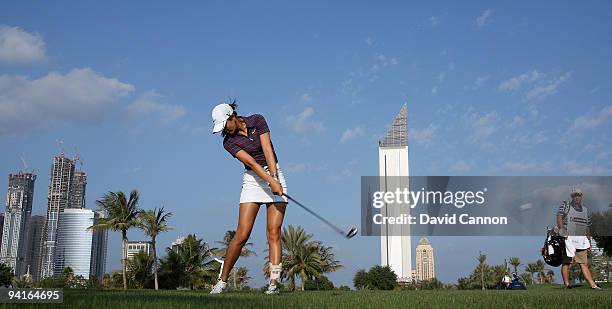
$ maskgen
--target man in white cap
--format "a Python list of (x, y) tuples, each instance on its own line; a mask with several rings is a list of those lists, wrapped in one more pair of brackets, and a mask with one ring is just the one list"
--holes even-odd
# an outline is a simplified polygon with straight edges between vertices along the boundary
[(565, 241), (566, 249), (563, 253), (562, 267), (561, 271), (565, 287), (571, 288), (569, 277), (569, 269), (571, 263), (579, 264), (584, 277), (592, 289), (602, 290), (594, 281), (588, 267), (588, 257), (587, 252), (591, 250), (591, 243), (590, 229), (591, 221), (590, 216), (586, 207), (582, 205), (583, 194), (581, 189), (577, 188), (572, 188), (571, 193), (572, 202), (568, 203), (564, 202), (560, 207), (557, 214), (557, 224), (561, 230), (565, 232), (567, 236)]

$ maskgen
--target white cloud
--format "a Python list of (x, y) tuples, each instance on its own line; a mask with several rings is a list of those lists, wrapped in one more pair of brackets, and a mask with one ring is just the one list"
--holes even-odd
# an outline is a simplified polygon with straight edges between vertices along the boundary
[(522, 74), (518, 76), (513, 77), (505, 81), (499, 85), (499, 91), (514, 91), (519, 89), (525, 84), (532, 83), (545, 77), (546, 75), (541, 73), (534, 69), (533, 71)]
[(186, 110), (183, 106), (170, 104), (161, 102), (162, 97), (155, 91), (147, 91), (141, 95), (134, 101), (127, 106), (127, 112), (132, 117), (140, 117), (147, 116), (151, 114), (158, 116), (162, 125), (167, 125), (177, 120), (186, 114)]
[(501, 83), (498, 88), (501, 91), (510, 92), (528, 88), (525, 93), (525, 98), (528, 100), (544, 99), (546, 97), (556, 93), (561, 85), (571, 77), (571, 72), (566, 72), (565, 74), (558, 76), (548, 76), (547, 74), (541, 73), (536, 70), (534, 70), (511, 78)]
[(435, 27), (436, 26), (440, 24), (441, 18), (437, 16), (432, 16), (428, 18), (428, 20), (431, 26)]
[(490, 9), (486, 9), (481, 15), (477, 17), (474, 23), (477, 28), (482, 28), (487, 25), (490, 24), (492, 16), (492, 10)]
[(283, 168), (285, 172), (293, 174), (301, 173), (306, 171), (308, 167), (307, 164), (303, 163), (288, 162)]
[(470, 171), (472, 168), (471, 164), (468, 163), (462, 160), (455, 162), (451, 165), (451, 169), (452, 171), (461, 173)]
[(374, 44), (374, 39), (372, 37), (368, 36), (365, 40), (365, 42), (368, 46), (372, 47), (375, 43)]
[(537, 145), (542, 143), (548, 140), (548, 139), (544, 134), (543, 132), (539, 132), (535, 133), (529, 133), (521, 135), (518, 135), (512, 138), (512, 142), (514, 143), (526, 145)]
[(437, 128), (434, 124), (429, 124), (426, 128), (422, 129), (412, 128), (409, 131), (409, 135), (408, 137), (411, 142), (416, 142), (417, 144), (421, 144), (427, 146), (432, 145), (433, 141)]
[(93, 121), (98, 121), (113, 108), (118, 99), (131, 93), (135, 89), (133, 85), (121, 82), (117, 79), (104, 77), (87, 68), (73, 70), (65, 74), (52, 72), (38, 79), (30, 79), (22, 76), (0, 75), (0, 135), (25, 131), (36, 128), (46, 128), (73, 122), (86, 123)]
[(341, 137), (339, 141), (339, 143), (344, 143), (352, 139), (354, 139), (358, 137), (363, 136), (364, 132), (362, 128), (360, 127), (356, 127), (354, 128), (350, 128), (345, 130)]
[(399, 64), (399, 60), (397, 58), (393, 57), (390, 58), (386, 56), (383, 54), (377, 54), (376, 56), (376, 60), (374, 66), (380, 67), (378, 66), (382, 65), (384, 67), (395, 65)]
[(37, 34), (31, 34), (17, 27), (12, 27), (4, 25), (0, 25), (0, 61), (11, 63), (30, 63), (42, 60), (45, 56), (45, 43), (41, 37)]
[(478, 76), (473, 83), (472, 88), (473, 89), (475, 90), (479, 88), (486, 83), (489, 78), (489, 76)]
[(580, 116), (574, 120), (572, 125), (569, 130), (570, 133), (575, 133), (594, 129), (602, 125), (608, 121), (612, 116), (612, 105), (608, 105), (601, 110), (597, 113), (590, 113)]
[(571, 72), (568, 72), (558, 77), (544, 82), (537, 85), (526, 93), (526, 97), (528, 100), (537, 99), (542, 99), (557, 92), (560, 85), (564, 83), (571, 76)]
[(547, 161), (542, 162), (531, 160), (523, 160), (519, 161), (505, 161), (500, 165), (501, 169), (513, 172), (548, 172), (552, 171), (553, 167), (551, 162)]
[(496, 111), (492, 111), (483, 115), (476, 112), (473, 112), (471, 108), (470, 110), (463, 115), (463, 120), (468, 126), (471, 130), (470, 141), (477, 143), (484, 142), (496, 132), (498, 131), (499, 127), (500, 120)]
[(306, 135), (313, 133), (319, 133), (323, 132), (325, 128), (321, 122), (311, 119), (315, 112), (313, 107), (306, 107), (303, 111), (296, 115), (291, 115), (287, 116), (285, 120), (293, 131), (299, 134)]
[(523, 117), (516, 115), (518, 116), (515, 116), (510, 124), (508, 124), (508, 127), (511, 128), (516, 128), (521, 126), (524, 124), (525, 120)]
[(439, 88), (436, 84), (436, 86), (433, 86), (431, 90), (432, 95), (433, 94), (437, 94)]
[(563, 170), (572, 175), (586, 175), (584, 176), (603, 174), (606, 169), (600, 165), (596, 163), (581, 163), (574, 161), (565, 161), (562, 165)]

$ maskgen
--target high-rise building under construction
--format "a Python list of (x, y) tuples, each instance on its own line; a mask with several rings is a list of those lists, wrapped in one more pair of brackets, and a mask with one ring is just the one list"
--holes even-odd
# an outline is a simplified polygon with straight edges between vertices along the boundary
[(75, 173), (75, 161), (66, 157), (62, 151), (54, 157), (53, 163), (51, 167), (51, 175), (48, 194), (48, 202), (46, 219), (41, 240), (41, 256), (39, 260), (39, 278), (44, 278), (54, 276), (54, 257), (57, 239), (57, 232), (59, 220), (59, 213), (69, 207), (71, 199), (71, 187), (74, 182), (73, 177)]
[(36, 177), (33, 173), (23, 172), (16, 174), (10, 174), (6, 202), (5, 218), (3, 223), (2, 242), (0, 249), (0, 262), (11, 267), (14, 271), (15, 275), (19, 276), (25, 273), (26, 269), (26, 257), (28, 249), (27, 234), (28, 230), (27, 228), (31, 215), (33, 202), (34, 188)]

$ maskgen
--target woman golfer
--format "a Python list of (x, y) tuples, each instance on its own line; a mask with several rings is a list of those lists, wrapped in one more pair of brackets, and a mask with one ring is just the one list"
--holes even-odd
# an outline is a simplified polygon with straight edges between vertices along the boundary
[(270, 132), (265, 119), (262, 115), (238, 116), (236, 110), (237, 104), (233, 101), (228, 104), (219, 104), (211, 111), (214, 125), (213, 133), (222, 132), (224, 148), (233, 156), (243, 163), (245, 168), (242, 183), (239, 212), (238, 224), (236, 232), (227, 249), (219, 280), (213, 288), (211, 294), (221, 293), (226, 288), (228, 276), (250, 235), (256, 217), (261, 204), (266, 204), (267, 212), (267, 238), (269, 247), (270, 275), (270, 283), (265, 294), (276, 294), (280, 292), (277, 284), (281, 271), (281, 244), (280, 237), (282, 224), (287, 203), (287, 198), (283, 195), (287, 189), (282, 171), (280, 169), (275, 151), (270, 138)]

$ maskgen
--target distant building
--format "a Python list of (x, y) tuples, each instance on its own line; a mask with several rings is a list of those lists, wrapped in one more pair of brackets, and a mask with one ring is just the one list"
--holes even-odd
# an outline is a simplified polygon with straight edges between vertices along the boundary
[(427, 238), (421, 238), (416, 248), (416, 280), (419, 281), (429, 280), (435, 277), (435, 267), (433, 249), (430, 243)]
[[(396, 191), (394, 189), (409, 188), (409, 158), (407, 116), (407, 106), (403, 105), (383, 139), (379, 141), (378, 155), (379, 161), (380, 191)], [(388, 266), (396, 273), (399, 282), (412, 282), (411, 234), (410, 225), (401, 224), (397, 225), (385, 223), (380, 226), (380, 238), (381, 266)], [(396, 217), (402, 215), (408, 215), (410, 211), (408, 204), (387, 204), (379, 209), (383, 217)]]
[(178, 252), (178, 247), (183, 243), (186, 238), (185, 236), (180, 236), (182, 237), (179, 237), (174, 241), (171, 243), (171, 249), (176, 252)]
[[(106, 261), (108, 238), (108, 230), (94, 230), (92, 237), (91, 258), (90, 273), (90, 277), (91, 275), (95, 276), (98, 281), (102, 282), (105, 273), (106, 267)], [(106, 217), (106, 213), (103, 211), (94, 211), (94, 224), (99, 223), (100, 219)]]
[(0, 261), (13, 269), (16, 276), (20, 276), (26, 272), (26, 265), (25, 265), (27, 250), (27, 227), (31, 216), (36, 175), (24, 172), (20, 172), (17, 174), (10, 174), (9, 179), (8, 190), (6, 198), (6, 205), (5, 216), (3, 224), (2, 243), (0, 250)]
[(4, 221), (4, 213), (0, 213), (0, 248), (2, 244), (3, 227)]
[(152, 249), (152, 245), (150, 241), (129, 241), (126, 243), (127, 249), (127, 259), (129, 260), (133, 258), (139, 251), (143, 251), (149, 255), (152, 255), (153, 253)]
[(80, 275), (89, 280), (90, 273), (93, 232), (87, 228), (93, 225), (94, 219), (94, 212), (89, 209), (78, 209), (68, 208), (59, 213), (59, 220), (61, 223), (57, 230), (57, 243), (54, 264), (54, 274), (62, 274), (64, 267), (71, 267), (75, 276)]
[(63, 152), (55, 156), (51, 169), (51, 174), (48, 195), (48, 201), (47, 214), (41, 242), (41, 256), (39, 260), (39, 278), (44, 278), (53, 276), (56, 268), (54, 264), (56, 259), (55, 254), (57, 242), (57, 231), (59, 224), (59, 214), (69, 207), (70, 197), (70, 188), (73, 183), (73, 178), (75, 167), (74, 161), (64, 156)]
[(32, 216), (28, 225), (28, 236), (27, 240), (28, 250), (26, 256), (26, 266), (29, 266), (29, 270), (33, 280), (37, 281), (40, 279), (37, 271), (35, 271), (38, 264), (41, 253), (41, 244), (42, 232), (44, 227), (45, 219), (47, 219), (43, 216), (36, 215)]
[(69, 197), (70, 202), (69, 203), (69, 208), (75, 208), (80, 209), (85, 208), (86, 202), (85, 196), (87, 181), (87, 177), (86, 173), (80, 170), (74, 172), (72, 180)]

